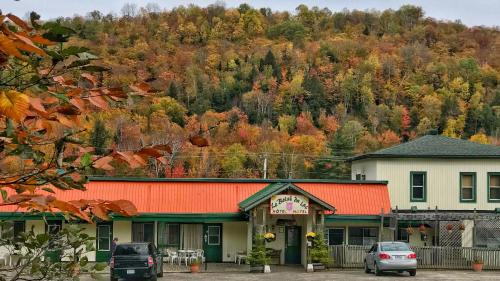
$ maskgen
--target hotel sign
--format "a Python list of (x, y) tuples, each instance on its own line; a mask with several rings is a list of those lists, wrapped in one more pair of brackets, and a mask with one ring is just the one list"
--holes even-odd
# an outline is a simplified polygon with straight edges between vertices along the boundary
[(270, 214), (275, 215), (307, 215), (309, 212), (309, 198), (301, 195), (291, 195), (283, 194), (281, 195), (275, 195), (271, 197), (270, 206)]

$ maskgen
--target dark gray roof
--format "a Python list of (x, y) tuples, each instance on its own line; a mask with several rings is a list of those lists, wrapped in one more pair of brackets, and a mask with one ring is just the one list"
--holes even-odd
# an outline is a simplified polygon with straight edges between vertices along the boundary
[(351, 158), (351, 161), (369, 158), (463, 158), (461, 159), (468, 158), (474, 159), (483, 158), (492, 158), (496, 159), (500, 158), (500, 146), (480, 144), (465, 140), (436, 135), (427, 135), (417, 139), (391, 147)]

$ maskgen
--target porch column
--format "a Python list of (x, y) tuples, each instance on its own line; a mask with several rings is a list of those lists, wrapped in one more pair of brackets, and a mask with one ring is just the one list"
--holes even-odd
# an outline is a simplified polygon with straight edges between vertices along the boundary
[(249, 213), (249, 221), (247, 224), (247, 254), (249, 254), (251, 252), (252, 248), (253, 232), (254, 224), (254, 214), (255, 214), (254, 210), (251, 210)]

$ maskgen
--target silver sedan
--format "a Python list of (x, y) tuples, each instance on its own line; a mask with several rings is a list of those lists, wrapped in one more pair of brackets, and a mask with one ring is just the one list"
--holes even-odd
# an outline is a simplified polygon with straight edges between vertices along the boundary
[(409, 247), (406, 243), (400, 242), (379, 242), (372, 246), (365, 257), (364, 264), (365, 272), (369, 273), (373, 270), (376, 275), (380, 275), (385, 271), (395, 271), (399, 272), (408, 271), (411, 276), (415, 276), (417, 267), (417, 259), (416, 255)]

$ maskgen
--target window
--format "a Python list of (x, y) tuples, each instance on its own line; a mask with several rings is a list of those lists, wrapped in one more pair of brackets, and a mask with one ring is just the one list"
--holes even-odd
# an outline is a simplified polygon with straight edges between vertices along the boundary
[(372, 228), (354, 227), (350, 227), (348, 231), (349, 244), (352, 245), (372, 245), (378, 241), (378, 228)]
[(399, 227), (397, 235), (398, 234), (397, 240), (400, 241), (410, 242), (409, 241), (409, 235), (407, 229), (403, 228), (400, 228)]
[(208, 245), (220, 245), (220, 226), (208, 226)]
[(111, 225), (98, 225), (97, 228), (97, 250), (100, 251), (110, 251), (111, 249)]
[(2, 223), (2, 237), (5, 238), (12, 238), (16, 239), (20, 234), (20, 233), (25, 232), (25, 221), (6, 221)]
[(426, 200), (426, 180), (427, 182), (426, 172), (410, 172), (410, 201), (413, 202), (425, 202)]
[(358, 174), (360, 173), (356, 174), (356, 180), (366, 180), (366, 175), (364, 174)]
[(342, 228), (327, 228), (325, 232), (325, 240), (328, 246), (329, 245), (340, 245), (344, 244), (344, 229)]
[(460, 202), (475, 202), (476, 200), (476, 173), (470, 172), (463, 172), (461, 173), (460, 174)]
[(500, 202), (500, 172), (496, 172), (494, 173), (488, 173), (488, 202)]
[(177, 246), (179, 245), (180, 235), (180, 224), (163, 223), (159, 223), (158, 226), (158, 245), (165, 246)]
[(149, 242), (153, 243), (154, 241), (154, 225), (151, 221), (151, 223), (135, 223), (135, 221), (132, 225), (132, 242)]

